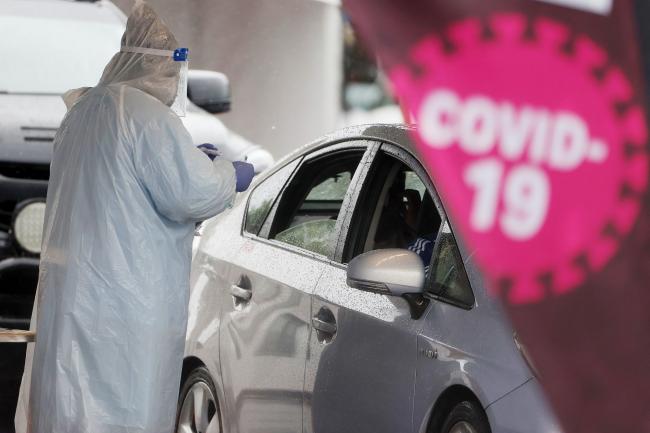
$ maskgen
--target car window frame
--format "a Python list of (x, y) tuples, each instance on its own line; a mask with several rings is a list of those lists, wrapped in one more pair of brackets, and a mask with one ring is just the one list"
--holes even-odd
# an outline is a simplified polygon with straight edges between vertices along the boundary
[[(368, 160), (372, 160), (377, 146), (368, 139), (361, 137), (357, 137), (326, 143), (310, 152), (300, 155), (301, 160), (274, 199), (273, 204), (262, 226), (257, 234), (251, 234), (244, 229), (248, 208), (248, 204), (242, 218), (242, 236), (253, 240), (262, 243), (310, 258), (329, 263), (333, 260), (342, 228), (342, 221), (346, 218), (352, 191), (356, 190), (356, 186), (369, 167)], [(363, 153), (356, 171), (351, 180), (350, 185), (341, 206), (341, 210), (334, 229), (335, 248), (331, 255), (327, 256), (293, 245), (273, 239), (268, 239), (269, 232), (275, 218), (281, 197), (303, 167), (311, 162), (335, 152), (357, 149), (363, 149)], [(272, 172), (274, 173), (296, 160), (295, 158)], [(265, 179), (273, 175), (269, 174)], [(250, 194), (248, 200), (250, 201)]]

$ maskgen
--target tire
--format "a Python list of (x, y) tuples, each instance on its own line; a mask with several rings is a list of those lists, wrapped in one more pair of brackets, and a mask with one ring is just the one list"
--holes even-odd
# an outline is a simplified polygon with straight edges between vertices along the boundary
[[(222, 424), (216, 389), (215, 385), (207, 368), (203, 367), (196, 367), (188, 376), (182, 385), (179, 397), (175, 433), (206, 433), (207, 427), (214, 417), (216, 416), (218, 420), (218, 432), (222, 432)], [(194, 410), (197, 403), (202, 407), (198, 412)], [(198, 419), (194, 414), (199, 413)]]
[(442, 426), (441, 433), (491, 433), (491, 431), (487, 417), (480, 405), (473, 401), (468, 400), (457, 404), (452, 409), (447, 416)]

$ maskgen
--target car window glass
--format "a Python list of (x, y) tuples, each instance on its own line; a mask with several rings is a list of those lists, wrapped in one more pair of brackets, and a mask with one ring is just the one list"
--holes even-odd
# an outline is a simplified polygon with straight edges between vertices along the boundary
[(417, 191), (420, 197), (420, 198), (424, 198), (425, 193), (427, 192), (426, 187), (417, 174), (413, 171), (405, 171), (405, 188), (410, 190)]
[(352, 174), (346, 171), (327, 178), (312, 189), (306, 199), (306, 201), (317, 200), (335, 200), (342, 201), (347, 191), (351, 178)]
[(335, 226), (352, 179), (363, 154), (363, 150), (356, 150), (306, 163), (298, 172), (283, 195), (278, 207), (270, 238), (320, 254), (327, 256), (331, 255), (334, 245)]
[(251, 194), (245, 221), (245, 231), (254, 234), (258, 234), (275, 200), (300, 161), (298, 159), (282, 168), (258, 185)]
[(356, 245), (349, 247), (349, 253), (345, 254), (347, 261), (359, 254), (376, 249), (391, 248), (409, 249), (419, 255), (425, 267), (429, 266), (441, 220), (434, 201), (421, 178), (414, 170), (401, 161), (387, 154), (381, 154), (370, 173), (368, 180), (362, 191), (351, 231), (357, 239), (348, 242)]
[(448, 222), (445, 221), (441, 229), (438, 241), (438, 248), (433, 266), (432, 291), (437, 296), (463, 306), (470, 307), (474, 304), (475, 299), (466, 273), (460, 252), (453, 234), (450, 229)]

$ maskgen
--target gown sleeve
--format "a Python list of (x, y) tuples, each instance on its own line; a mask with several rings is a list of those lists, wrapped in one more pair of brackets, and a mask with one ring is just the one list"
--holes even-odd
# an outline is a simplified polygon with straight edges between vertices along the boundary
[(205, 220), (219, 213), (232, 204), (236, 193), (235, 188), (236, 183), (235, 170), (229, 161), (221, 159), (210, 160), (206, 155), (194, 146), (192, 139), (180, 120), (170, 112), (162, 121), (149, 123), (143, 130), (135, 145), (134, 156), (135, 168), (140, 181), (148, 192), (158, 212), (165, 217), (179, 223)]

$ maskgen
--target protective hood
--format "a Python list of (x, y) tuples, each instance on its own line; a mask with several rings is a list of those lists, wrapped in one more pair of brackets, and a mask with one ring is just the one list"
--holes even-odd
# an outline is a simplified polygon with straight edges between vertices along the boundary
[[(167, 106), (171, 106), (176, 96), (181, 66), (170, 57), (122, 51), (115, 54), (104, 70), (98, 85), (124, 84), (138, 89), (155, 97)], [(147, 4), (142, 0), (137, 0), (128, 19), (126, 29), (121, 42), (121, 47), (133, 47), (163, 50), (173, 50), (179, 47), (175, 37), (151, 6)], [(88, 88), (82, 88), (69, 91), (63, 97), (68, 109), (82, 96), (87, 92)]]

